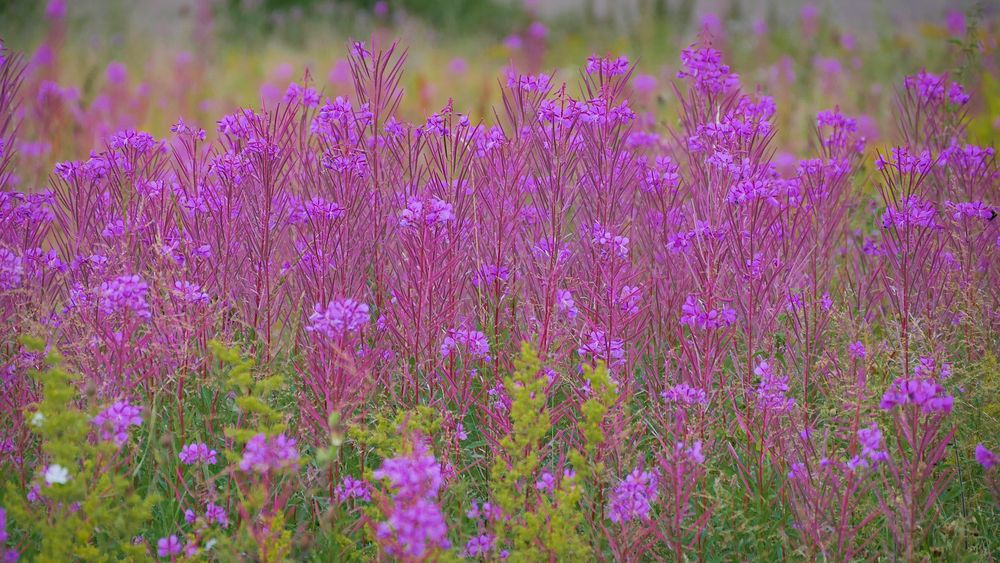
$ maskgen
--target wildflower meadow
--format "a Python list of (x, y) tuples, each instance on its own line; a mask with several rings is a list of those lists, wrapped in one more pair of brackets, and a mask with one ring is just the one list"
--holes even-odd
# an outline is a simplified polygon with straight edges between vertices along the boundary
[[(707, 16), (656, 48), (601, 49), (530, 12), (496, 48), (455, 58), (446, 38), (413, 42), (422, 12), (404, 2), (352, 7), (362, 32), (325, 49), (320, 67), (291, 56), (295, 70), (251, 86), (250, 103), (229, 104), (239, 72), (225, 70), (224, 2), (194, 2), (203, 52), (165, 64), (88, 63), (74, 34), (73, 4), (55, 0), (37, 9), (38, 36), (2, 43), (0, 68), (0, 552), (4, 561), (964, 561), (1000, 560), (1000, 178), (995, 151), (1000, 121), (996, 12), (950, 12), (945, 26), (905, 41), (852, 38), (817, 8), (784, 15), (787, 26)], [(242, 53), (237, 70), (277, 53), (274, 35)], [(301, 28), (272, 17), (262, 35)], [(591, 52), (568, 63), (559, 57), (582, 43)], [(829, 55), (796, 54), (807, 43)]]

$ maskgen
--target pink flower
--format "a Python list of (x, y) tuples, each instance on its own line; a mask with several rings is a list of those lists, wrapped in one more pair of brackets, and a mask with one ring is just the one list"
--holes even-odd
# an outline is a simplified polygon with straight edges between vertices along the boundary
[(982, 443), (978, 443), (975, 449), (975, 457), (977, 461), (983, 468), (987, 470), (991, 469), (998, 464), (1000, 464), (1000, 455), (999, 455), (988, 449), (982, 444)]
[(330, 300), (325, 308), (318, 304), (314, 306), (314, 311), (309, 318), (309, 324), (305, 327), (306, 331), (324, 335), (331, 339), (341, 336), (347, 332), (355, 332), (359, 330), (369, 322), (369, 306), (349, 298)]
[(614, 523), (622, 523), (637, 519), (648, 519), (652, 504), (658, 499), (658, 476), (654, 473), (637, 468), (620, 482), (613, 490), (608, 508), (608, 516)]
[(282, 434), (269, 439), (263, 434), (257, 434), (246, 444), (243, 457), (240, 462), (239, 466), (242, 471), (247, 472), (251, 471), (262, 474), (297, 467), (299, 458), (295, 439), (289, 438)]
[(205, 443), (193, 443), (183, 446), (179, 454), (180, 461), (187, 465), (192, 465), (201, 462), (211, 465), (217, 463), (217, 451), (213, 449), (209, 449)]
[(157, 542), (157, 553), (159, 557), (163, 558), (175, 556), (181, 554), (182, 546), (180, 541), (176, 535), (171, 535), (168, 537), (160, 538)]
[(131, 405), (126, 401), (117, 401), (93, 418), (93, 424), (99, 428), (101, 439), (112, 441), (119, 446), (123, 445), (128, 439), (128, 430), (130, 426), (142, 426), (141, 407)]
[(334, 490), (334, 494), (338, 502), (342, 503), (352, 499), (358, 499), (367, 502), (371, 502), (371, 486), (365, 481), (354, 478), (350, 476), (346, 476)]

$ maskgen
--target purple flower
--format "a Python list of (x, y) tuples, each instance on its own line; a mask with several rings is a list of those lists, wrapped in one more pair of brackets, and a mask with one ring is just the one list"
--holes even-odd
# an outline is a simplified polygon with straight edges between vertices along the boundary
[(311, 107), (315, 107), (319, 105), (320, 101), (320, 95), (315, 89), (307, 87), (303, 87), (294, 82), (289, 84), (283, 101), (287, 104), (292, 104), (301, 101), (302, 106)]
[(987, 470), (991, 469), (998, 464), (1000, 464), (1000, 455), (988, 449), (981, 443), (978, 443), (975, 449), (975, 457), (977, 461), (983, 468)]
[(939, 227), (935, 219), (937, 213), (933, 203), (911, 195), (896, 208), (887, 208), (882, 217), (882, 224), (884, 228), (894, 227), (898, 229), (903, 229), (911, 227), (918, 227), (935, 229)]
[(174, 292), (179, 298), (185, 302), (193, 304), (206, 304), (210, 301), (208, 294), (204, 292), (200, 286), (186, 281), (174, 281)]
[(706, 47), (692, 47), (682, 50), (680, 58), (684, 68), (676, 74), (678, 78), (690, 78), (697, 89), (709, 94), (720, 94), (739, 87), (739, 75), (730, 72), (730, 67), (722, 63), (722, 55), (719, 51)]
[(179, 454), (180, 461), (187, 465), (192, 465), (201, 462), (211, 465), (217, 463), (217, 451), (213, 449), (209, 449), (205, 443), (193, 443), (183, 446)]
[(970, 97), (965, 91), (961, 84), (956, 82), (952, 82), (949, 87), (948, 92), (948, 98), (951, 103), (955, 105), (964, 105), (968, 103), (970, 99)]
[(334, 492), (337, 501), (341, 503), (351, 499), (359, 499), (366, 502), (371, 501), (371, 486), (366, 482), (347, 475), (335, 489)]
[(482, 534), (477, 536), (474, 536), (468, 540), (465, 546), (465, 551), (464, 556), (469, 557), (484, 556), (492, 550), (496, 536), (489, 534)]
[(206, 137), (206, 131), (203, 129), (191, 126), (185, 123), (183, 119), (179, 118), (177, 122), (170, 127), (170, 131), (179, 135), (191, 137), (198, 140), (204, 141)]
[(681, 442), (676, 443), (675, 448), (675, 452), (682, 455), (689, 461), (699, 465), (704, 463), (705, 459), (702, 443), (701, 441), (694, 441), (690, 447)]
[(376, 531), (376, 538), (382, 545), (388, 555), (400, 558), (422, 558), (433, 548), (448, 549), (452, 546), (447, 538), (447, 525), (439, 506), (432, 500), (419, 498), (411, 502), (396, 504), (386, 520), (378, 525)]
[(904, 82), (904, 87), (915, 92), (919, 97), (928, 102), (938, 102), (944, 99), (946, 77), (942, 75), (938, 75), (926, 72), (926, 70), (921, 70), (918, 74), (905, 77)]
[(380, 469), (374, 472), (375, 478), (387, 480), (393, 492), (391, 508), (385, 521), (380, 523), (376, 530), (376, 538), (390, 557), (420, 558), (433, 548), (450, 549), (444, 517), (436, 501), (443, 479), (441, 467), (422, 441), (416, 440), (413, 446), (413, 450), (407, 455), (385, 460)]
[(605, 228), (599, 223), (595, 223), (592, 229), (592, 242), (606, 251), (612, 253), (623, 259), (627, 258), (629, 253), (629, 238), (627, 237), (616, 235), (611, 231)]
[(897, 378), (884, 393), (880, 403), (880, 408), (884, 410), (890, 410), (897, 406), (901, 406), (909, 404), (919, 406), (925, 414), (940, 413), (950, 413), (953, 406), (953, 399), (940, 384), (931, 378), (915, 376), (911, 378)]
[(705, 391), (685, 384), (679, 384), (662, 392), (661, 397), (667, 402), (676, 403), (680, 403), (687, 406), (698, 404), (703, 405), (707, 404), (707, 395)]
[(755, 368), (754, 373), (761, 379), (755, 392), (758, 405), (765, 410), (786, 411), (791, 410), (795, 403), (794, 398), (787, 397), (788, 387), (788, 377), (781, 377), (775, 374), (768, 361), (762, 360)]
[(595, 360), (602, 360), (609, 367), (619, 364), (625, 360), (625, 345), (623, 340), (619, 339), (607, 338), (602, 330), (593, 330), (588, 333), (587, 341), (578, 348), (578, 353), (582, 356), (589, 356)]
[(987, 221), (991, 220), (996, 217), (997, 211), (990, 206), (985, 204), (981, 201), (963, 202), (956, 202), (946, 201), (945, 205), (953, 210), (953, 220), (960, 221), (967, 218), (974, 219), (981, 219)]
[(212, 503), (207, 503), (206, 506), (205, 516), (208, 521), (217, 523), (221, 528), (227, 528), (229, 524), (229, 520), (224, 508), (221, 507)]
[(167, 537), (160, 538), (157, 542), (157, 553), (159, 557), (163, 558), (175, 556), (181, 554), (182, 546), (180, 541), (176, 535), (171, 535)]
[(555, 489), (556, 483), (554, 476), (550, 472), (546, 471), (541, 474), (541, 475), (535, 484), (535, 489), (540, 491), (551, 492)]
[(736, 322), (736, 311), (730, 307), (724, 306), (720, 308), (710, 310), (693, 294), (689, 294), (682, 305), (681, 324), (689, 326), (693, 329), (712, 330), (729, 326)]
[(612, 493), (608, 509), (608, 514), (611, 521), (617, 523), (622, 523), (637, 519), (648, 519), (651, 506), (658, 498), (658, 478), (656, 474), (637, 468), (618, 484)]
[(559, 311), (564, 314), (570, 319), (576, 318), (579, 312), (577, 308), (572, 294), (569, 290), (561, 289), (556, 289), (556, 305)]
[(440, 466), (433, 455), (427, 451), (426, 446), (418, 441), (410, 455), (385, 460), (380, 468), (372, 474), (377, 479), (387, 479), (394, 492), (395, 498), (402, 500), (420, 497), (435, 497), (443, 482)]
[(366, 153), (360, 151), (344, 149), (334, 149), (323, 154), (322, 165), (333, 172), (349, 174), (361, 178), (367, 178), (369, 171), (369, 165), (367, 159)]
[(880, 462), (888, 460), (888, 453), (884, 450), (883, 437), (877, 423), (873, 422), (868, 428), (862, 428), (858, 430), (858, 435), (862, 448), (862, 455), (876, 465)]
[(251, 471), (263, 474), (273, 471), (279, 471), (297, 466), (299, 458), (295, 439), (289, 438), (282, 434), (269, 439), (263, 434), (257, 434), (246, 444), (243, 457), (239, 465), (241, 470), (247, 472)]
[[(928, 150), (915, 154), (907, 147), (897, 147), (892, 147), (888, 155), (879, 154), (875, 161), (875, 165), (878, 170), (882, 170), (889, 165), (902, 173), (911, 174), (924, 174), (932, 169), (934, 163)], [(917, 205), (923, 206), (930, 205), (915, 196), (911, 196), (902, 204), (907, 205)]]
[(503, 514), (499, 507), (495, 506), (488, 502), (483, 503), (481, 509), (476, 500), (472, 500), (470, 503), (470, 509), (466, 512), (466, 516), (470, 519), (477, 519), (482, 518), (489, 521), (493, 521), (500, 520), (503, 516)]
[(622, 75), (628, 72), (629, 68), (629, 61), (627, 57), (621, 56), (616, 59), (607, 58), (603, 58), (593, 55), (587, 59), (586, 68), (586, 72), (589, 74), (599, 73), (607, 77)]
[(630, 316), (638, 313), (641, 299), (641, 291), (639, 287), (634, 286), (624, 285), (620, 292), (618, 304), (619, 308), (624, 315)]
[(149, 288), (145, 281), (138, 275), (125, 275), (102, 283), (99, 289), (99, 305), (102, 311), (108, 314), (128, 310), (134, 311), (139, 318), (151, 318), (147, 297)]
[(849, 470), (853, 471), (857, 471), (858, 469), (865, 468), (869, 467), (868, 460), (861, 456), (853, 456), (846, 464)]
[(1, 545), (7, 542), (9, 538), (9, 535), (7, 529), (7, 519), (5, 510), (0, 506), (0, 545)]
[(141, 407), (134, 406), (125, 401), (120, 399), (93, 418), (93, 424), (100, 429), (101, 440), (113, 440), (116, 445), (121, 446), (128, 440), (128, 430), (130, 426), (142, 426)]
[(509, 88), (521, 90), (527, 92), (541, 92), (546, 90), (550, 87), (551, 79), (547, 74), (529, 75), (521, 75), (511, 72), (508, 75), (507, 84)]
[(24, 270), (22, 258), (6, 248), (0, 248), (0, 291), (5, 291), (14, 289), (21, 285)]
[(436, 197), (426, 200), (414, 197), (409, 200), (406, 208), (399, 213), (399, 226), (405, 229), (418, 227), (421, 223), (429, 227), (442, 227), (456, 219), (452, 204)]
[(791, 480), (805, 480), (808, 476), (808, 472), (807, 468), (805, 464), (801, 462), (795, 462), (790, 466), (790, 470), (787, 474), (787, 478)]
[(855, 341), (848, 346), (848, 351), (852, 359), (864, 359), (866, 356), (866, 348), (863, 342), (859, 341)]
[(510, 273), (508, 268), (504, 265), (488, 264), (483, 264), (474, 275), (471, 281), (475, 287), (491, 285), (498, 282), (502, 283), (507, 281)]
[(314, 311), (309, 318), (309, 323), (304, 330), (325, 335), (330, 338), (337, 338), (347, 332), (358, 331), (369, 322), (369, 306), (349, 298), (342, 298), (330, 301), (325, 308), (318, 304), (314, 307)]
[(843, 115), (838, 109), (822, 111), (817, 114), (817, 126), (820, 130), (820, 134), (823, 144), (830, 147), (841, 148), (847, 147), (849, 142), (858, 131), (858, 125), (857, 120)]
[(440, 349), (440, 353), (442, 357), (448, 357), (453, 350), (460, 347), (464, 349), (473, 357), (482, 359), (486, 361), (490, 361), (488, 339), (482, 332), (474, 330), (451, 330), (443, 340)]
[(131, 149), (140, 154), (150, 151), (158, 144), (153, 136), (146, 132), (136, 131), (132, 129), (127, 129), (117, 133), (110, 138), (108, 144), (109, 148), (113, 150), (126, 150)]

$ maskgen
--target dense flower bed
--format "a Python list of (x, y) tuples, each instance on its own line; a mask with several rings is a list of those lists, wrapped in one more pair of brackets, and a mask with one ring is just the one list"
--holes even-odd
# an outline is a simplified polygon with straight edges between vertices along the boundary
[[(1000, 326), (1000, 231), (995, 150), (964, 142), (968, 93), (947, 75), (919, 71), (899, 86), (899, 145), (872, 151), (854, 119), (833, 108), (815, 116), (813, 150), (792, 164), (773, 161), (775, 101), (748, 87), (708, 43), (683, 50), (674, 99), (680, 119), (665, 125), (637, 115), (630, 102), (632, 66), (626, 57), (588, 58), (577, 93), (551, 76), (509, 73), (493, 120), (477, 123), (451, 103), (417, 124), (398, 117), (404, 56), (398, 48), (358, 43), (348, 57), (356, 90), (326, 97), (309, 84), (291, 84), (280, 104), (224, 115), (210, 130), (180, 119), (164, 139), (130, 128), (110, 135), (100, 150), (56, 165), (46, 188), (0, 192), (0, 276), (3, 479), (0, 537), (9, 557), (246, 558), (517, 559), (855, 559), (986, 554), (997, 549), (997, 331)], [(0, 68), (0, 186), (14, 173), (21, 60), (5, 50)]]

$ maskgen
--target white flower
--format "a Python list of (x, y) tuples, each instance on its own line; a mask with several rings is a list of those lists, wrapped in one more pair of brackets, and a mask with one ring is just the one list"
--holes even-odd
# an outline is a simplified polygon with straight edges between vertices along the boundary
[(65, 484), (69, 479), (69, 471), (65, 468), (58, 464), (53, 464), (48, 466), (43, 477), (48, 485), (59, 484)]
[(35, 412), (32, 417), (30, 422), (33, 426), (37, 427), (41, 427), (42, 424), (45, 418), (41, 412)]
[(204, 547), (206, 551), (212, 549), (216, 544), (216, 539), (212, 538), (206, 542)]

